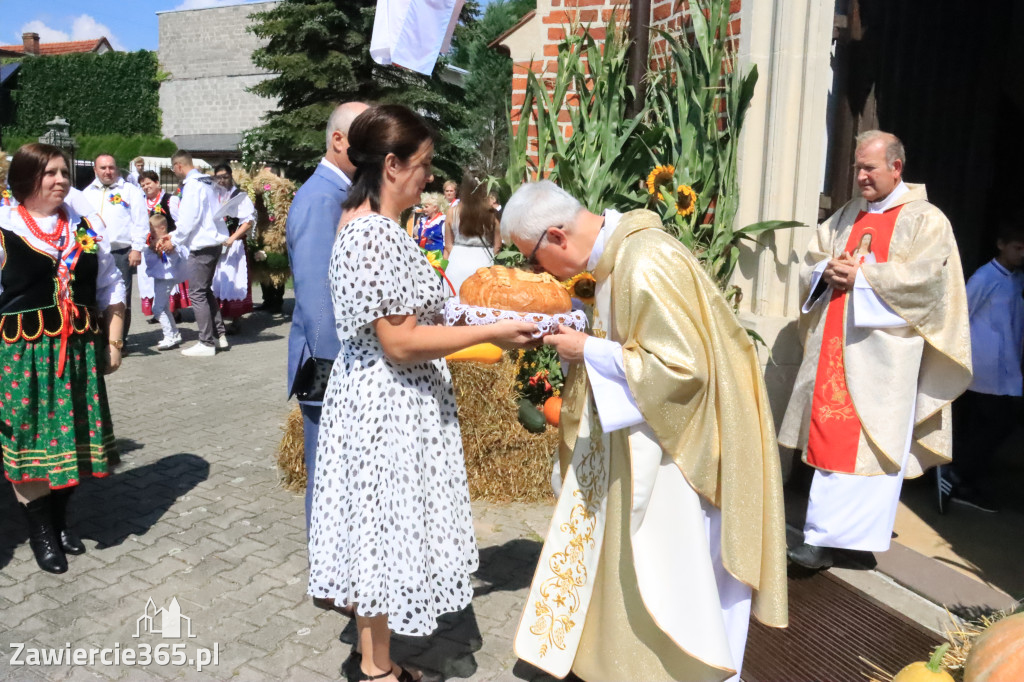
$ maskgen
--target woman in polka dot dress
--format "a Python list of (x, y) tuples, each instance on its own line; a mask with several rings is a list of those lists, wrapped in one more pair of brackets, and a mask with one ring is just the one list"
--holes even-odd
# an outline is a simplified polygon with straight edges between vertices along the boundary
[(444, 327), (436, 324), (447, 293), (441, 279), (399, 223), (400, 213), (415, 204), (431, 176), (433, 143), (430, 131), (416, 114), (399, 104), (368, 108), (350, 126), (348, 157), (357, 168), (331, 258), (329, 277), (340, 349), (323, 400), (309, 542), (309, 595), (355, 609), (361, 653), (359, 679), (408, 682), (418, 679), (390, 660), (390, 633), (426, 635), (436, 628), (438, 615), (465, 608), (473, 595), (469, 576), (479, 566), (454, 396), (443, 356), (476, 343), (493, 342), (508, 348), (533, 347), (536, 326), (511, 320), (488, 326)]
[[(66, 554), (82, 554), (86, 548), (66, 524), (66, 509), (70, 495), (85, 476), (106, 476), (114, 441), (103, 376), (119, 367), (125, 289), (108, 247), (89, 219), (80, 218), (64, 201), (70, 186), (67, 164), (59, 148), (31, 143), (17, 150), (8, 173), (12, 193), (19, 205), (0, 208), (0, 440), (5, 476), (12, 484), (28, 524), (30, 544), (39, 567), (46, 571), (63, 574), (68, 568)], [(100, 331), (101, 310), (108, 328)]]

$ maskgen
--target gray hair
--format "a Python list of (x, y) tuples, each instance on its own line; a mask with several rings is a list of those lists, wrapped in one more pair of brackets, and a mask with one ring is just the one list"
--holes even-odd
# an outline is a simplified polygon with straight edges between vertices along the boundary
[(340, 132), (347, 136), (351, 125), (355, 119), (364, 109), (359, 106), (361, 102), (346, 102), (336, 107), (329, 118), (326, 133), (326, 144), (328, 149), (330, 149), (332, 136), (335, 131)]
[(524, 184), (510, 197), (502, 212), (501, 227), (502, 240), (509, 244), (516, 238), (529, 242), (537, 241), (548, 228), (561, 225), (567, 228), (575, 223), (577, 216), (584, 209), (579, 201), (549, 180), (543, 180)]
[(879, 130), (870, 130), (859, 134), (856, 138), (856, 148), (859, 148), (866, 144), (873, 142), (877, 140), (881, 140), (885, 142), (886, 163), (889, 169), (892, 169), (896, 160), (900, 161), (902, 166), (906, 166), (906, 157), (904, 145), (900, 139), (891, 133), (886, 132)]

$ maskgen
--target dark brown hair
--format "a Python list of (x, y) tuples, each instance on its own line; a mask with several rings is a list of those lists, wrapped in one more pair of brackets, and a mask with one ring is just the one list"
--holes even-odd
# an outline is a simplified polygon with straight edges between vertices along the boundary
[(461, 201), (455, 209), (458, 213), (458, 232), (464, 236), (473, 237), (482, 237), (489, 245), (493, 239), (493, 231), (496, 219), (495, 213), (488, 199), (487, 185), (469, 175), (465, 175), (460, 191)]
[(27, 199), (40, 189), (47, 164), (56, 157), (64, 158), (67, 164), (67, 159), (59, 148), (51, 145), (39, 143), (30, 143), (24, 145), (17, 150), (12, 159), (8, 173), (8, 181), (13, 197), (21, 204)]
[(159, 184), (159, 177), (155, 171), (151, 170), (143, 170), (139, 175), (139, 180), (148, 179), (155, 183)]
[(353, 121), (348, 134), (350, 145), (347, 151), (348, 158), (356, 168), (352, 186), (343, 205), (345, 209), (356, 208), (368, 200), (373, 211), (380, 211), (380, 193), (386, 156), (393, 154), (402, 162), (408, 161), (425, 141), (434, 139), (433, 133), (420, 116), (403, 105), (388, 104), (372, 107), (364, 111)]

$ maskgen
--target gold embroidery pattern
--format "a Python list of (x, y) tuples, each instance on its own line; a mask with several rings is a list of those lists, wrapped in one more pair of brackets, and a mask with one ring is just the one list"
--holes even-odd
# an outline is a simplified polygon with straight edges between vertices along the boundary
[(854, 410), (845, 379), (845, 370), (843, 356), (843, 342), (841, 338), (836, 337), (829, 340), (826, 350), (826, 355), (828, 363), (827, 372), (827, 377), (823, 391), (824, 403), (819, 406), (819, 418), (823, 422), (833, 419), (844, 421), (854, 418)]
[(575, 470), (579, 487), (572, 494), (578, 501), (571, 511), (569, 520), (559, 526), (559, 531), (568, 537), (568, 543), (563, 550), (552, 555), (548, 567), (553, 575), (540, 584), (539, 598), (535, 603), (536, 622), (529, 628), (531, 633), (546, 640), (539, 648), (539, 656), (546, 656), (551, 646), (564, 651), (566, 635), (577, 625), (573, 617), (580, 608), (579, 589), (587, 584), (589, 577), (584, 559), (586, 551), (595, 547), (594, 533), (597, 525), (597, 513), (604, 499), (607, 486), (607, 477), (604, 438), (595, 409), (591, 406), (591, 431), (588, 453), (581, 458), (579, 469)]

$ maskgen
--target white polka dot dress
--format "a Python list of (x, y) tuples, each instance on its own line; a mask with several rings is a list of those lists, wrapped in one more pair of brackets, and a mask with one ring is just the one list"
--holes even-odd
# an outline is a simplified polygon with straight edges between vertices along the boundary
[(438, 615), (464, 608), (471, 600), (470, 574), (479, 567), (462, 448), (450, 375), (443, 359), (417, 364), (394, 364), (385, 357), (371, 322), (387, 315), (416, 315), (420, 324), (435, 324), (446, 296), (442, 282), (412, 239), (394, 222), (375, 213), (352, 220), (340, 232), (333, 246), (329, 276), (341, 349), (326, 390), (320, 424), (309, 542), (310, 574), (308, 593), (314, 597), (333, 598), (338, 605), (356, 604), (362, 616), (388, 615), (390, 629), (402, 635), (427, 635), (436, 628)]

